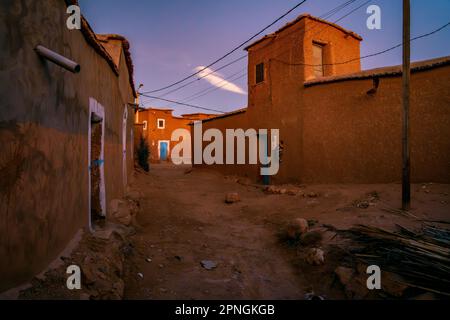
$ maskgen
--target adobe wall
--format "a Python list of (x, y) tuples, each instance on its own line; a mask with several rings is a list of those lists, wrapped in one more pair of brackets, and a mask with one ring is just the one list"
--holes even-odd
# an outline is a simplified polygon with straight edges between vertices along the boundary
[[(302, 182), (353, 182), (362, 183), (397, 182), (401, 181), (402, 151), (402, 80), (400, 76), (385, 78), (381, 78), (377, 93), (372, 96), (365, 93), (373, 87), (372, 80), (355, 80), (316, 85), (304, 89), (301, 120), (298, 132), (303, 142), (301, 156), (285, 153), (291, 162), (300, 162), (301, 171), (299, 177)], [(449, 88), (450, 78), (450, 65), (430, 70), (414, 73), (411, 77), (411, 98), (410, 117), (411, 139), (411, 176), (413, 182), (450, 182), (450, 92)]]
[[(0, 6), (0, 94), (0, 142), (2, 149), (0, 156), (0, 198), (0, 291), (25, 281), (44, 268), (65, 246), (79, 228), (87, 226), (89, 221), (88, 202), (88, 184), (89, 180), (88, 163), (89, 98), (93, 97), (105, 107), (105, 169), (106, 203), (115, 198), (121, 197), (124, 191), (122, 175), (122, 120), (125, 102), (133, 102), (132, 91), (128, 82), (127, 87), (120, 89), (118, 78), (105, 59), (97, 54), (88, 44), (79, 30), (69, 30), (65, 27), (67, 15), (65, 3), (59, 0), (39, 1), (26, 0), (22, 1), (1, 1)], [(33, 49), (39, 43), (76, 61), (81, 65), (81, 73), (73, 74), (47, 61), (40, 59)], [(131, 132), (135, 114), (129, 109), (128, 149), (132, 148)], [(131, 155), (128, 159), (129, 175), (132, 168)]]
[[(177, 129), (181, 128), (190, 131), (189, 123), (192, 121), (188, 119), (174, 117), (171, 110), (160, 110), (150, 109), (139, 113), (139, 122), (147, 121), (147, 130), (144, 130), (143, 133), (148, 142), (150, 149), (150, 162), (156, 163), (160, 161), (159, 157), (158, 140), (164, 140), (169, 141), (170, 146), (169, 148), (168, 158), (169, 162), (172, 149), (179, 142), (171, 141), (172, 132)], [(165, 129), (157, 129), (157, 119), (165, 119)]]
[[(251, 127), (249, 123), (248, 113), (244, 112), (203, 122), (202, 127), (203, 135), (207, 129), (217, 129), (221, 131), (224, 139), (223, 145), (224, 155), (223, 161), (225, 164), (225, 157), (226, 143), (225, 139), (226, 135), (226, 129), (241, 129), (246, 130)], [(259, 169), (259, 165), (242, 164), (228, 165), (223, 165), (217, 164), (209, 165), (203, 164), (194, 164), (195, 167), (212, 169), (226, 175), (238, 175), (248, 177), (255, 181), (260, 181)], [(196, 138), (193, 126), (191, 127), (192, 146)], [(245, 155), (246, 159), (246, 163), (248, 163), (248, 138), (246, 138), (246, 151)], [(234, 154), (236, 159), (237, 151), (237, 144), (235, 140), (234, 147)], [(203, 142), (203, 149), (211, 142)], [(192, 147), (193, 153), (194, 153), (194, 149)]]
[[(339, 61), (359, 57), (360, 47), (360, 41), (327, 24), (305, 18), (277, 34), (276, 38), (270, 38), (249, 48), (248, 79), (249, 96), (247, 113), (249, 121), (254, 128), (280, 129), (280, 139), (284, 141), (285, 153), (292, 155), (300, 154), (303, 147), (301, 138), (299, 134), (299, 125), (302, 121), (302, 94), (304, 80), (311, 78), (313, 71), (312, 67), (303, 65), (313, 64), (312, 53), (312, 41), (319, 41), (325, 45), (325, 61)], [(273, 181), (284, 182), (296, 182), (301, 175), (301, 169), (298, 161), (286, 161), (282, 163), (278, 174), (274, 177)], [(356, 61), (351, 63), (332, 67), (325, 67), (325, 74), (343, 74), (360, 71), (360, 62)], [(255, 66), (262, 61), (265, 65), (265, 81), (259, 84), (255, 83)]]

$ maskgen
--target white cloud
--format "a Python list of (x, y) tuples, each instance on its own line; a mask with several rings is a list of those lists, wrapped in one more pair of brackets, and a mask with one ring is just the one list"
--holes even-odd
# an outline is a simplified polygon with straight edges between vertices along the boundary
[(222, 89), (236, 93), (244, 95), (247, 94), (243, 89), (229, 81), (225, 80), (223, 76), (219, 73), (215, 72), (209, 68), (205, 68), (204, 66), (199, 66), (194, 69), (198, 72), (203, 69), (204, 69), (204, 70), (199, 73), (198, 76), (204, 79), (210, 83), (212, 85), (216, 87), (220, 87)]

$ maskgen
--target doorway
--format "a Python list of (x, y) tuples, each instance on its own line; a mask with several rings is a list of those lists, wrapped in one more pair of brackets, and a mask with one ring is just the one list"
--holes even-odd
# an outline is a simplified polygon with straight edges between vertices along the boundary
[(123, 117), (122, 132), (122, 156), (123, 168), (122, 166), (123, 182), (124, 188), (126, 188), (127, 184), (127, 127), (128, 113), (127, 106), (125, 105)]
[(104, 109), (96, 100), (91, 98), (90, 101), (89, 124), (88, 135), (88, 161), (89, 183), (89, 227), (92, 230), (105, 224), (106, 212), (105, 184), (104, 175), (104, 134), (105, 130)]
[(159, 140), (158, 148), (159, 158), (161, 161), (165, 161), (168, 159), (169, 147), (169, 141), (165, 140)]

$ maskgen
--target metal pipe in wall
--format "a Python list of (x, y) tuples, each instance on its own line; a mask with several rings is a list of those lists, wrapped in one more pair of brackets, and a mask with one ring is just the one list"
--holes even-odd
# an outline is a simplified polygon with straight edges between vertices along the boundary
[(42, 57), (74, 73), (79, 73), (81, 68), (79, 64), (53, 51), (41, 45), (39, 45), (35, 47), (35, 51)]

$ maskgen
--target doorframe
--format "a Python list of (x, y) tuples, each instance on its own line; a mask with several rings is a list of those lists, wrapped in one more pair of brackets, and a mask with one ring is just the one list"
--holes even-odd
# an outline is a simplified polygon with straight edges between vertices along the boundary
[(101, 122), (102, 126), (101, 147), (101, 151), (100, 156), (103, 161), (100, 165), (100, 202), (102, 210), (102, 215), (106, 218), (106, 196), (105, 187), (104, 164), (104, 148), (105, 126), (105, 116), (104, 107), (93, 98), (91, 96), (89, 99), (88, 132), (88, 195), (88, 217), (89, 229), (93, 231), (91, 220), (91, 188), (92, 190), (91, 181), (91, 129), (92, 113), (103, 120)]
[(169, 159), (170, 147), (170, 140), (158, 140), (158, 159), (161, 160), (161, 153), (160, 155), (161, 143), (163, 142), (167, 143), (167, 159), (165, 160)]
[(122, 160), (123, 164), (122, 167), (123, 181), (124, 189), (126, 188), (127, 184), (127, 130), (128, 112), (127, 105), (125, 105), (122, 121), (122, 154)]

